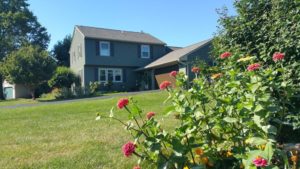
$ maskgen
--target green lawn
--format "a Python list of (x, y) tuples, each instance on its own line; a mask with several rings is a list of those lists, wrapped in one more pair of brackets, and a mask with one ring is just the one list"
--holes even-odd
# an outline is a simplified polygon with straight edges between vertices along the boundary
[(15, 99), (11, 100), (0, 100), (0, 106), (10, 106), (20, 104), (31, 104), (38, 103), (38, 102), (37, 100), (27, 99)]
[[(50, 93), (46, 94), (45, 94), (35, 100), (33, 100), (29, 98), (23, 98), (7, 100), (0, 100), (0, 107), (3, 106), (10, 106), (26, 104), (33, 104), (42, 102), (59, 101), (64, 100), (64, 99), (56, 99), (54, 95)], [(68, 100), (77, 99), (87, 98), (103, 96), (108, 96), (118, 94), (125, 93), (127, 92), (111, 92), (107, 93), (97, 93), (95, 94), (97, 95), (84, 97), (80, 98), (71, 98)]]
[[(126, 142), (130, 140), (130, 136), (119, 123), (105, 119), (99, 121), (95, 121), (95, 117), (98, 112), (101, 114), (108, 114), (112, 106), (116, 104), (118, 97), (113, 99), (86, 101), (33, 107), (11, 109), (0, 109), (0, 164), (1, 168), (9, 168), (13, 169), (20, 168), (54, 168), (75, 169), (82, 168), (90, 169), (94, 168), (121, 169), (131, 169), (138, 159), (134, 157), (126, 158), (122, 155), (121, 146)], [(156, 111), (159, 116), (156, 117), (160, 119), (165, 116), (159, 114), (165, 107), (162, 102), (168, 95), (164, 92), (147, 93), (133, 96), (145, 111)], [(126, 119), (127, 115), (125, 111), (118, 111), (114, 114), (122, 119)], [(174, 119), (164, 123), (164, 125), (170, 126), (174, 123)]]

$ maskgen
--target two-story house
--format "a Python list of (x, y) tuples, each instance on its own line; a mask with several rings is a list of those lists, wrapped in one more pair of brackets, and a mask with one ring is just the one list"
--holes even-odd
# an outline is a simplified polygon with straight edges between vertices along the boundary
[(111, 81), (113, 90), (118, 90), (125, 91), (136, 90), (144, 84), (144, 89), (152, 89), (157, 88), (158, 84), (161, 80), (161, 75), (172, 70), (189, 69), (187, 62), (188, 58), (193, 58), (196, 54), (200, 54), (202, 59), (208, 60), (210, 40), (205, 41), (183, 48), (176, 48), (168, 47), (164, 42), (153, 36), (147, 33), (116, 30), (99, 28), (84, 26), (75, 26), (70, 51), (70, 68), (81, 77), (81, 86), (88, 86), (90, 82), (98, 81), (103, 84)]

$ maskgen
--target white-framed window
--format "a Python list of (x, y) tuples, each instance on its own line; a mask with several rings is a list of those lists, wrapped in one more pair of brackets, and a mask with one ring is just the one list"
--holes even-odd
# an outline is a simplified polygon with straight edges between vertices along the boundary
[(100, 55), (101, 56), (110, 56), (110, 42), (106, 41), (100, 41), (99, 45)]
[(141, 45), (141, 58), (150, 58), (150, 45)]
[(116, 68), (99, 68), (99, 78), (98, 78), (100, 82), (109, 82), (107, 81), (116, 82), (122, 82), (123, 80), (123, 76), (122, 69)]

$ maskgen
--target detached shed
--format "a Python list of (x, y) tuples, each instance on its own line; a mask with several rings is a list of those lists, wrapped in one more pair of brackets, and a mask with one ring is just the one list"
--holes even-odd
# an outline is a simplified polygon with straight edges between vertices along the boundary
[(6, 81), (3, 82), (3, 86), (4, 98), (7, 99), (13, 99), (22, 98), (26, 98), (30, 97), (30, 93), (29, 89), (27, 89), (24, 85), (18, 84), (11, 84)]

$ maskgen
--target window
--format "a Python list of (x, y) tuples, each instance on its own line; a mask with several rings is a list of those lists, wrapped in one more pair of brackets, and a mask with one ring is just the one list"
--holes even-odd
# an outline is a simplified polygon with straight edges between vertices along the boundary
[(150, 46), (148, 45), (141, 45), (141, 58), (150, 58)]
[(122, 82), (123, 80), (122, 69), (110, 68), (100, 68), (99, 71), (99, 81), (101, 82), (105, 82), (109, 81), (114, 82)]
[(117, 82), (122, 82), (122, 70), (120, 69), (115, 69), (114, 72), (114, 81)]
[(78, 54), (78, 58), (81, 57), (82, 57), (82, 48), (81, 44), (77, 46)]
[(106, 74), (106, 70), (104, 69), (100, 69), (99, 72), (99, 81), (102, 82), (106, 82), (107, 81)]
[(106, 41), (101, 41), (100, 44), (100, 56), (110, 56), (110, 43)]

